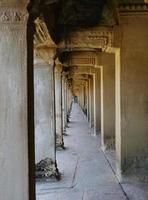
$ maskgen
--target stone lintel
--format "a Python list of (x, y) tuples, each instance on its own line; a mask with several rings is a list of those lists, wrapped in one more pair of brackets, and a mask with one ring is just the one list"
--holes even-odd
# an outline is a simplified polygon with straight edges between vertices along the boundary
[(58, 47), (63, 49), (66, 48), (68, 52), (69, 51), (73, 51), (79, 49), (91, 49), (93, 52), (95, 49), (99, 51), (103, 50), (104, 51), (107, 47), (111, 47), (113, 43), (113, 29), (111, 28), (99, 27), (95, 27), (93, 28), (85, 29), (81, 29), (71, 34), (68, 40), (64, 41), (61, 42)]
[(127, 3), (125, 4), (120, 4), (119, 7), (119, 13), (121, 14), (126, 13), (124, 14), (129, 13), (133, 14), (131, 13), (135, 13), (139, 14), (137, 13), (141, 14), (141, 12), (147, 13), (148, 15), (148, 3)]
[(78, 75), (83, 74), (87, 75), (90, 74), (94, 74), (95, 73), (95, 69), (94, 66), (92, 66), (88, 65), (90, 66), (86, 65), (88, 66), (83, 65), (79, 66), (81, 65), (77, 66), (72, 66), (71, 65), (73, 74)]

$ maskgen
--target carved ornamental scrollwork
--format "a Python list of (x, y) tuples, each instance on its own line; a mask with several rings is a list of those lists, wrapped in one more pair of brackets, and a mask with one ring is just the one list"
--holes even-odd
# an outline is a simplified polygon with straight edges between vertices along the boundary
[(120, 4), (119, 7), (119, 11), (120, 13), (129, 12), (148, 12), (148, 3), (146, 0), (144, 5), (144, 3), (140, 3), (134, 4), (135, 3), (131, 4)]
[(104, 50), (108, 47), (110, 47), (113, 45), (114, 39), (113, 29), (106, 28), (100, 28), (96, 27), (96, 28), (84, 30), (82, 30), (72, 33), (68, 40), (66, 40), (64, 44), (64, 42), (62, 42), (59, 44), (59, 48), (65, 48), (73, 50), (73, 49), (78, 48), (87, 48), (100, 49)]
[(0, 24), (19, 24), (26, 23), (28, 18), (28, 14), (26, 9), (21, 7), (15, 8), (17, 7), (7, 7), (3, 6), (5, 7), (0, 7)]
[(81, 58), (73, 57), (70, 59), (70, 63), (68, 64), (73, 65), (95, 65), (96, 61), (95, 58)]

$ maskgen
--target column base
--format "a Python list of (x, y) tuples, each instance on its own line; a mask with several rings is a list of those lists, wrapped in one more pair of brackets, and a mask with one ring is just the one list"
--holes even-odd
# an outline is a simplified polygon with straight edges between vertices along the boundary
[(105, 140), (106, 149), (109, 150), (115, 150), (115, 137), (111, 136), (109, 136), (105, 138), (106, 142)]
[(70, 114), (67, 114), (67, 123), (70, 123)]
[(67, 135), (66, 130), (63, 134), (63, 136), (68, 136), (68, 133)]
[(64, 142), (62, 143), (56, 143), (56, 147), (57, 149), (61, 149), (65, 150)]
[(107, 147), (103, 144), (101, 144), (101, 149), (105, 154), (106, 148)]
[(58, 181), (60, 178), (60, 174), (58, 170), (57, 165), (52, 159), (48, 158), (46, 158), (46, 159), (39, 162), (36, 166), (36, 177), (37, 179), (48, 178), (56, 178)]
[(67, 136), (69, 135), (65, 132), (67, 132), (66, 129), (69, 128), (68, 125), (64, 127), (66, 128), (63, 129), (63, 136)]
[(65, 149), (64, 145), (63, 136), (64, 135), (56, 134), (56, 148), (60, 148)]

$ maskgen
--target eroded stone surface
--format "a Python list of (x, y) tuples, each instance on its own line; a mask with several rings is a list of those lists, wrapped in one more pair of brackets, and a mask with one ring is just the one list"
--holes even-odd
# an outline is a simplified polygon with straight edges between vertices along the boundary
[(55, 178), (60, 179), (60, 175), (58, 170), (57, 167), (56, 163), (51, 159), (50, 158), (46, 158), (46, 159), (39, 162), (36, 166), (36, 178)]

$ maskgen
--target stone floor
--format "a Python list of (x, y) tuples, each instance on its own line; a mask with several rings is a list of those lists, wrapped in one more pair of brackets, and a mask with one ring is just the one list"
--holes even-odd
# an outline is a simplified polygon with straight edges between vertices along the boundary
[(142, 187), (128, 183), (119, 184), (119, 183), (113, 171), (100, 147), (100, 138), (93, 135), (88, 125), (88, 123), (78, 104), (73, 104), (70, 122), (69, 127), (67, 130), (67, 136), (65, 136), (65, 142), (66, 150), (62, 150), (57, 152), (57, 156), (58, 166), (60, 170), (62, 179), (59, 181), (53, 181), (47, 180), (44, 182), (37, 182), (36, 186), (37, 200), (148, 200), (148, 193), (146, 192), (148, 188), (147, 185)]

